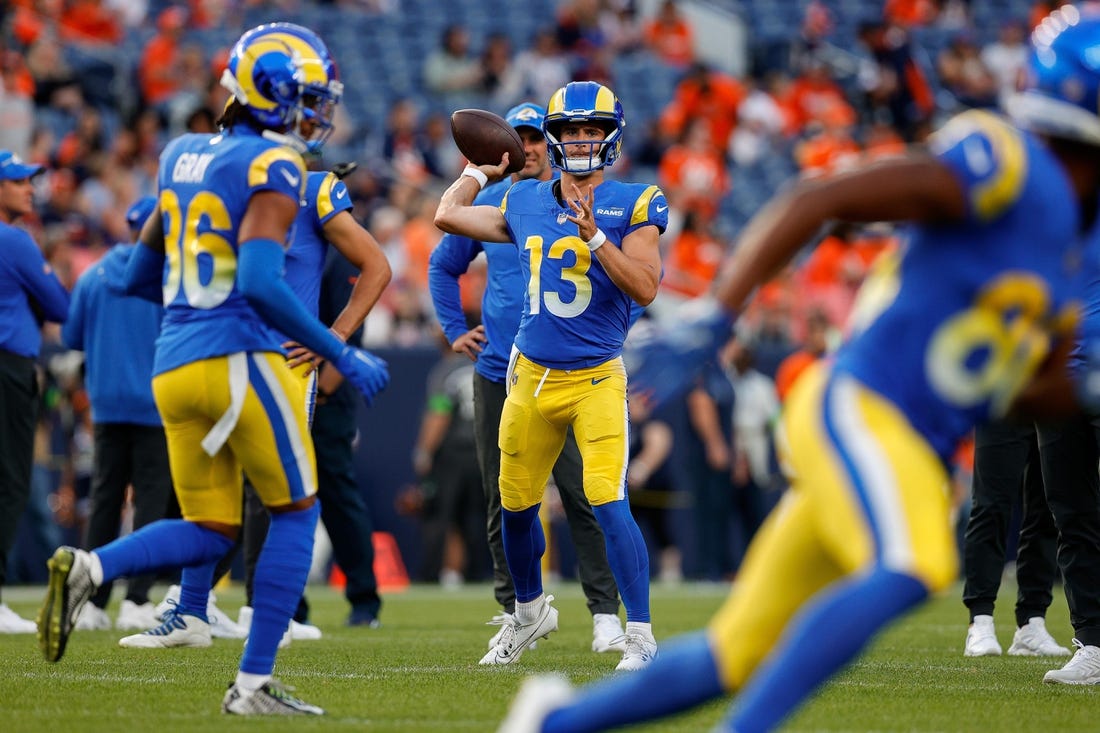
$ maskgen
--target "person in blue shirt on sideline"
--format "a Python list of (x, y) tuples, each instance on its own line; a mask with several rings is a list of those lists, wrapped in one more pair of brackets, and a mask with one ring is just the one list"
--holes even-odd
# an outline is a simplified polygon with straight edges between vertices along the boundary
[[(0, 591), (6, 579), (7, 558), (15, 540), (19, 522), (29, 497), (33, 462), (33, 444), (38, 406), (38, 382), (35, 363), (41, 344), (40, 330), (43, 322), (63, 322), (67, 317), (69, 296), (32, 237), (14, 224), (19, 218), (33, 211), (33, 178), (42, 172), (42, 166), (25, 164), (10, 150), (0, 150), (0, 313)], [(22, 618), (0, 601), (0, 633), (35, 633), (35, 623)]]
[[(134, 248), (134, 242), (116, 245), (79, 278), (74, 288), (68, 319), (62, 328), (62, 340), (68, 348), (85, 352), (84, 381), (90, 399), (94, 429), (94, 457), (86, 547), (97, 548), (117, 538), (128, 485), (133, 485), (134, 530), (164, 517), (172, 489), (164, 429), (154, 401), (151, 383), (155, 345), (164, 311), (163, 306), (112, 288), (111, 283), (121, 281)], [(155, 623), (155, 610), (147, 595), (156, 576), (149, 574), (130, 577), (117, 620), (118, 629), (143, 629)], [(83, 609), (77, 623), (78, 629), (101, 630), (112, 628), (106, 609), (113, 584), (106, 581)], [(154, 196), (147, 196), (134, 203), (126, 214), (134, 240), (157, 204)]]
[[(453, 350), (474, 360), (475, 436), (487, 509), (487, 531), (494, 572), (494, 594), (503, 611), (491, 623), (501, 623), (510, 619), (515, 607), (515, 591), (504, 553), (499, 485), (500, 453), (498, 442), (500, 419), (506, 397), (506, 375), (510, 352), (520, 322), (526, 288), (516, 248), (513, 244), (485, 243), (459, 235), (446, 234), (432, 253), (429, 265), (429, 287), (437, 317)], [(603, 533), (583, 492), (581, 457), (571, 430), (553, 471), (576, 549), (581, 582), (593, 620), (593, 651), (625, 651), (617, 588), (606, 555)], [(485, 188), (474, 203), (498, 206), (514, 181), (529, 179), (548, 180), (554, 177), (541, 128), (546, 110), (539, 105), (524, 102), (508, 111), (505, 118), (524, 140), (526, 166), (510, 177)], [(482, 306), (482, 323), (469, 330), (460, 302), (458, 279), (480, 252), (484, 252), (489, 270)], [(490, 649), (498, 642), (499, 632), (490, 640)]]

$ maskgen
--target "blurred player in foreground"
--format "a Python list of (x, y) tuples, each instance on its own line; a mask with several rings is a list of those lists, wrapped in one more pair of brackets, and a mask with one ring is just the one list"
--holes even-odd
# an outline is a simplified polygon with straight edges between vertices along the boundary
[[(876, 269), (857, 302), (853, 335), (830, 363), (818, 363), (801, 378), (787, 401), (783, 427), (792, 486), (750, 546), (734, 591), (705, 631), (667, 645), (654, 665), (636, 675), (614, 678), (576, 691), (560, 678), (533, 678), (521, 690), (501, 731), (595, 731), (667, 716), (733, 691), (739, 694), (720, 730), (754, 733), (774, 729), (821, 684), (848, 663), (881, 628), (957, 578), (956, 548), (949, 523), (947, 457), (973, 425), (1073, 394), (1065, 359), (1072, 345), (1084, 282), (1097, 257), (1095, 223), (1100, 171), (1100, 73), (1092, 60), (1100, 50), (1100, 20), (1067, 5), (1045, 22), (1035, 35), (1030, 87), (1008, 106), (1016, 125), (987, 111), (969, 111), (950, 121), (932, 140), (929, 149), (828, 178), (802, 182), (769, 203), (748, 226), (717, 285), (718, 309), (704, 330), (723, 335), (754, 289), (772, 277), (827, 221), (917, 221), (901, 254)], [(640, 389), (647, 390), (656, 365), (642, 363)]]
[[(103, 581), (157, 569), (180, 567), (209, 574), (241, 529), (242, 468), (272, 514), (271, 527), (255, 572), (254, 614), (239, 673), (223, 699), (223, 712), (239, 714), (320, 714), (324, 711), (297, 698), (271, 676), (278, 644), (301, 595), (309, 569), (319, 506), (316, 501), (316, 468), (299, 377), (286, 368), (279, 333), (283, 333), (331, 362), (369, 399), (386, 385), (389, 376), (383, 361), (343, 343), (305, 310), (283, 278), (286, 243), (307, 183), (302, 153), (331, 131), (331, 114), (343, 91), (327, 48), (312, 31), (285, 22), (251, 28), (234, 46), (222, 82), (233, 94), (222, 133), (182, 135), (165, 147), (158, 172), (159, 206), (145, 227), (126, 274), (127, 291), (163, 298), (166, 313), (154, 363), (153, 393), (164, 422), (173, 479), (183, 519), (158, 521), (91, 553), (62, 546), (51, 559), (48, 593), (38, 618), (39, 642), (47, 661), (60, 660), (80, 607)], [(182, 608), (205, 609), (208, 582), (179, 600)], [(302, 120), (311, 118), (320, 129), (310, 142), (302, 137)], [(187, 623), (177, 611), (175, 623)]]

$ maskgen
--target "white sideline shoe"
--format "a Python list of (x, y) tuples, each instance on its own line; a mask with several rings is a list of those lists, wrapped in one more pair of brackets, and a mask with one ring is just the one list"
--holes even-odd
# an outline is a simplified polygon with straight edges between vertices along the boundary
[(35, 633), (37, 629), (36, 622), (22, 618), (5, 604), (0, 603), (0, 634)]
[(615, 651), (625, 653), (627, 649), (625, 634), (618, 615), (612, 614), (593, 614), (593, 632), (592, 651), (600, 653)]
[(91, 603), (87, 603), (81, 610), (74, 626), (74, 630), (87, 631), (95, 631), (110, 630), (112, 626), (110, 618), (105, 610), (98, 607)]
[(211, 625), (195, 616), (170, 610), (165, 615), (161, 625), (139, 634), (124, 637), (119, 640), (119, 646), (127, 648), (203, 648), (211, 646)]
[(616, 667), (616, 671), (637, 671), (649, 666), (656, 657), (658, 653), (656, 641), (651, 637), (647, 637), (641, 634), (627, 632), (623, 637), (626, 649), (621, 660)]
[(1060, 669), (1048, 671), (1044, 676), (1043, 682), (1053, 684), (1082, 685), (1091, 685), (1100, 684), (1100, 648), (1091, 645), (1087, 646), (1075, 638), (1073, 643), (1077, 650), (1073, 657)]
[[(247, 629), (243, 629), (216, 605), (216, 595), (210, 590), (208, 597), (206, 612), (212, 638), (244, 639), (247, 635)], [(156, 610), (158, 617), (162, 620), (169, 611), (178, 608), (180, 596), (180, 585), (171, 585), (168, 590), (163, 601), (157, 605)]]
[(234, 684), (230, 686), (223, 700), (222, 707), (223, 713), (243, 715), (324, 715), (324, 710), (320, 707), (309, 704), (291, 694), (292, 689), (273, 678), (254, 692), (248, 692)]
[(511, 621), (503, 626), (499, 641), (480, 661), (480, 665), (501, 665), (510, 664), (518, 660), (524, 651), (536, 640), (547, 636), (558, 628), (558, 610), (550, 605), (554, 596), (548, 595), (544, 597), (537, 619), (529, 624), (519, 624), (514, 614)]
[(566, 679), (559, 675), (544, 675), (528, 678), (521, 686), (509, 709), (507, 716), (498, 729), (498, 733), (539, 733), (546, 718), (552, 711), (567, 704), (574, 696), (574, 689)]
[(1002, 654), (1002, 649), (996, 637), (992, 615), (977, 615), (969, 626), (964, 649), (964, 655), (968, 657), (993, 656), (998, 656)]
[(115, 628), (121, 630), (145, 630), (157, 625), (160, 620), (153, 604), (149, 602), (138, 604), (129, 600), (123, 600), (115, 624)]
[[(242, 606), (239, 612), (237, 624), (243, 631), (246, 644), (251, 625), (253, 613), (253, 608), (249, 606)], [(293, 635), (292, 628), (295, 622), (292, 620), (290, 625), (282, 636), (278, 645), (278, 649), (284, 649), (290, 646), (293, 638), (299, 638)], [(320, 638), (320, 630), (317, 628), (317, 636), (313, 638)]]
[(1014, 656), (1070, 656), (1069, 649), (1058, 644), (1045, 627), (1045, 619), (1041, 617), (1033, 617), (1028, 620), (1028, 624), (1017, 629), (1012, 643), (1007, 653)]

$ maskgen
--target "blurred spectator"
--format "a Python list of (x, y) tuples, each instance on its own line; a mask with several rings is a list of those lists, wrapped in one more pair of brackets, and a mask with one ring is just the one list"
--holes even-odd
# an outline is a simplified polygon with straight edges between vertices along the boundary
[(556, 23), (556, 32), (559, 45), (566, 52), (578, 57), (583, 57), (604, 46), (607, 41), (600, 24), (601, 0), (564, 0), (559, 7)]
[[(738, 109), (738, 124), (731, 134), (727, 153), (736, 166), (751, 166), (763, 158), (780, 154), (776, 149), (784, 132), (792, 123), (769, 89), (754, 81), (750, 90)], [(770, 87), (783, 85), (786, 81), (781, 72), (772, 72), (765, 83)]]
[(37, 107), (47, 107), (59, 112), (70, 112), (82, 105), (83, 100), (75, 74), (64, 58), (62, 47), (52, 33), (44, 33), (27, 49), (26, 64), (34, 82), (34, 100)]
[(434, 218), (439, 199), (438, 195), (418, 194), (410, 200), (402, 238), (406, 252), (406, 268), (404, 273), (405, 279), (423, 294), (427, 295), (428, 270), (430, 255), (442, 236), (442, 232), (434, 225)]
[(925, 26), (934, 22), (938, 14), (938, 5), (936, 0), (885, 0), (883, 12), (884, 17), (888, 22), (904, 27)]
[(650, 563), (651, 574), (664, 582), (676, 582), (682, 579), (682, 554), (674, 536), (672, 510), (676, 490), (669, 459), (673, 451), (675, 438), (670, 422), (661, 414), (653, 413), (642, 395), (632, 394), (627, 398), (630, 421), (630, 454), (627, 470), (627, 488), (631, 511), (643, 532), (656, 546), (655, 561)]
[(792, 387), (808, 367), (825, 356), (829, 348), (832, 327), (828, 318), (823, 311), (813, 310), (806, 319), (806, 333), (800, 349), (783, 360), (779, 366), (775, 379), (777, 393), (781, 402), (785, 401)]
[(939, 53), (936, 63), (941, 83), (955, 98), (961, 104), (968, 107), (991, 107), (996, 105), (999, 91), (998, 81), (983, 61), (975, 38), (968, 32), (959, 32), (952, 39), (948, 46)]
[(717, 214), (719, 201), (729, 189), (729, 181), (723, 147), (716, 147), (712, 138), (710, 125), (706, 119), (695, 118), (689, 121), (681, 134), (680, 142), (670, 147), (663, 156), (658, 171), (658, 179), (671, 207), (683, 213), (690, 211), (696, 212), (704, 219), (711, 219)]
[(725, 252), (724, 246), (711, 230), (708, 218), (696, 210), (685, 211), (682, 226), (665, 259), (665, 271), (661, 284), (662, 291), (689, 298), (701, 296), (707, 292), (717, 272), (718, 266)]
[(468, 29), (462, 24), (454, 23), (446, 27), (442, 32), (439, 47), (432, 51), (424, 62), (423, 73), (425, 87), (448, 109), (474, 106), (471, 101), (482, 83), (482, 70), (480, 60), (470, 54), (470, 38)]
[(1029, 55), (1025, 28), (1021, 20), (1012, 19), (1001, 23), (997, 40), (985, 46), (981, 51), (981, 60), (997, 82), (998, 96), (999, 102), (1002, 107), (1008, 96), (1015, 92), (1022, 83)]
[(115, 12), (101, 0), (69, 0), (61, 17), (59, 27), (62, 39), (69, 43), (86, 44), (117, 44), (122, 40), (123, 34)]
[(8, 149), (23, 157), (27, 157), (30, 151), (31, 138), (35, 122), (35, 113), (33, 101), (34, 83), (19, 53), (5, 50), (0, 57), (2, 61), (0, 84), (0, 149)]
[(793, 123), (797, 131), (804, 131), (806, 127), (812, 123), (817, 122), (835, 127), (842, 124), (853, 125), (857, 118), (854, 108), (848, 101), (841, 87), (833, 80), (825, 63), (815, 57), (808, 57), (804, 66), (786, 90), (785, 104), (794, 117)]
[(712, 143), (717, 149), (725, 151), (729, 143), (729, 137), (736, 123), (739, 107), (745, 97), (745, 90), (739, 81), (726, 73), (713, 69), (701, 62), (692, 65), (675, 89), (673, 98), (661, 113), (662, 133), (670, 140), (677, 140), (692, 119), (699, 118), (705, 119), (709, 127)]
[(878, 67), (874, 85), (866, 87), (872, 111), (884, 110), (888, 113), (894, 127), (900, 131), (906, 140), (916, 140), (921, 127), (930, 119), (936, 108), (936, 101), (930, 84), (919, 64), (915, 61), (909, 35), (902, 26), (896, 24), (870, 23), (861, 26), (859, 33), (860, 40), (870, 52)]
[(681, 12), (675, 0), (663, 0), (654, 16), (645, 23), (643, 32), (647, 47), (664, 63), (677, 68), (686, 68), (695, 61), (694, 32), (692, 25)]
[(508, 36), (502, 33), (491, 33), (481, 54), (481, 73), (480, 92), (488, 98), (492, 108), (506, 109), (519, 92), (520, 80), (513, 66), (513, 51), (511, 42)]
[(413, 99), (405, 98), (396, 101), (391, 108), (387, 119), (382, 148), (382, 156), (392, 168), (391, 175), (393, 180), (413, 186), (424, 184), (431, 176), (439, 177), (441, 173), (433, 151), (420, 128), (420, 111)]
[(487, 520), (474, 437), (474, 365), (465, 355), (452, 352), (449, 343), (440, 335), (444, 355), (428, 375), (426, 404), (413, 454), (413, 465), (424, 495), (424, 566), (420, 577), (426, 580), (437, 580), (446, 587), (461, 585), (465, 580), (485, 578), (489, 555), (485, 529)]
[(541, 28), (536, 31), (530, 46), (517, 55), (514, 64), (517, 92), (516, 96), (509, 100), (499, 99), (502, 108), (526, 99), (534, 99), (544, 106), (555, 91), (569, 82), (572, 78), (569, 60), (561, 50), (554, 30), (549, 28)]
[(600, 14), (600, 27), (606, 41), (605, 46), (609, 53), (616, 55), (624, 55), (632, 53), (644, 47), (644, 30), (639, 20), (635, 3), (631, 0), (609, 0)]
[(739, 558), (734, 558), (731, 537), (734, 514), (732, 483), (732, 417), (734, 395), (731, 383), (719, 366), (712, 361), (705, 368), (698, 382), (686, 398), (690, 429), (684, 435), (684, 464), (694, 500), (694, 536), (696, 540), (697, 575), (703, 579), (717, 581), (731, 579), (739, 563)]
[(171, 6), (160, 12), (157, 18), (157, 33), (145, 46), (138, 69), (138, 74), (142, 99), (147, 106), (165, 106), (184, 82), (179, 65), (179, 42), (186, 24), (186, 10), (177, 6)]
[(806, 138), (798, 144), (795, 150), (795, 158), (804, 176), (826, 175), (841, 171), (855, 163), (859, 158), (861, 150), (858, 144), (852, 136), (852, 126), (854, 122), (854, 113), (850, 108), (834, 107), (823, 112), (821, 119), (813, 121), (806, 126)]

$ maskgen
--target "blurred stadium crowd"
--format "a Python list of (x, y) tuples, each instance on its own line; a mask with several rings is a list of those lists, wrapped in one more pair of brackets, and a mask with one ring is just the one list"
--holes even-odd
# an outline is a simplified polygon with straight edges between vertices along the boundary
[[(615, 89), (626, 109), (625, 155), (609, 175), (661, 183), (674, 214), (662, 242), (666, 273), (653, 317), (705, 291), (723, 254), (751, 214), (791, 176), (828, 175), (863, 157), (889, 155), (926, 136), (940, 118), (964, 107), (991, 107), (1018, 82), (1031, 26), (1061, 2), (1042, 0), (605, 0), (335, 0), (11, 0), (4, 4), (0, 45), (0, 146), (48, 169), (36, 179), (38, 211), (25, 223), (68, 286), (115, 242), (129, 239), (124, 213), (136, 198), (153, 193), (158, 154), (167, 140), (184, 131), (211, 131), (228, 94), (217, 84), (233, 41), (245, 28), (274, 19), (297, 22), (320, 31), (340, 65), (347, 92), (321, 166), (353, 160), (360, 166), (347, 180), (358, 217), (384, 247), (394, 273), (393, 283), (367, 322), (363, 341), (370, 347), (432, 347), (438, 338), (427, 287), (428, 257), (441, 235), (432, 222), (439, 194), (465, 164), (449, 135), (448, 113), (464, 106), (502, 111), (521, 101), (545, 102), (553, 90), (573, 79), (594, 79)], [(722, 544), (716, 564), (693, 563), (686, 574), (717, 579), (732, 576), (747, 538), (779, 485), (767, 430), (775, 409), (769, 390), (781, 397), (800, 368), (835, 345), (874, 257), (897, 242), (890, 228), (872, 226), (828, 231), (815, 251), (764, 289), (742, 321), (715, 379), (705, 380), (669, 424), (699, 446), (699, 456), (720, 483), (682, 471), (664, 488), (690, 496), (685, 505), (704, 507), (713, 531), (678, 533), (665, 546), (698, 534)], [(42, 358), (46, 404), (39, 436), (34, 494), (9, 580), (36, 579), (28, 548), (78, 542), (90, 460), (90, 424), (80, 380), (80, 355), (62, 349), (56, 331), (47, 331)], [(700, 17), (743, 33), (743, 63), (731, 69), (701, 41)], [(464, 283), (463, 300), (472, 321), (477, 319), (485, 271), (474, 268)], [(708, 434), (702, 414), (717, 409), (721, 435)], [(670, 560), (663, 569), (670, 578), (682, 571)], [(665, 497), (656, 507), (681, 505)], [(684, 465), (691, 451), (677, 446)]]

